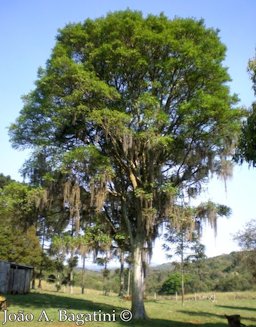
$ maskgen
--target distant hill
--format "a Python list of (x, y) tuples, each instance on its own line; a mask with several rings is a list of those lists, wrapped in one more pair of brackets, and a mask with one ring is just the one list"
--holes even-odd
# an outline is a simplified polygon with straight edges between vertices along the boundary
[[(213, 291), (240, 291), (252, 289), (255, 287), (254, 281), (244, 259), (247, 252), (242, 251), (240, 252), (232, 252), (229, 254), (225, 254), (214, 257), (204, 259), (203, 261), (190, 263), (184, 266), (187, 281), (185, 286), (188, 292)], [(176, 262), (166, 263), (149, 268), (148, 275), (146, 280), (147, 290), (151, 292), (157, 292), (161, 287), (163, 283), (168, 277), (168, 276), (174, 272), (180, 272), (180, 264)]]
[[(252, 290), (255, 286), (254, 281), (244, 259), (246, 252), (232, 252), (229, 254), (225, 254), (214, 257), (204, 259), (203, 261), (190, 263), (185, 266), (186, 281), (185, 285), (186, 293), (216, 291), (235, 291)], [(94, 265), (92, 268), (85, 271), (85, 287), (99, 290), (108, 289), (118, 293), (119, 287), (119, 271), (118, 266), (110, 269), (107, 278), (104, 278), (103, 273), (103, 269), (99, 266), (96, 271)], [(146, 278), (146, 292), (152, 294), (159, 291), (161, 287), (168, 277), (174, 272), (180, 272), (180, 264), (176, 262), (172, 262), (150, 267), (149, 266)], [(82, 275), (82, 271), (80, 267), (75, 270), (75, 283), (77, 286), (81, 285)], [(128, 271), (126, 268), (125, 283), (128, 288)]]
[[(232, 270), (239, 268), (242, 263), (242, 259), (247, 251), (239, 251), (235, 252), (235, 251), (228, 254), (224, 254), (213, 257), (207, 258), (204, 260), (207, 266), (209, 266), (214, 269), (215, 268), (223, 270), (228, 269), (234, 269)], [(168, 262), (170, 263), (165, 263), (158, 265), (150, 266), (149, 270), (155, 271), (155, 270), (159, 271), (164, 271), (168, 270), (171, 271), (174, 267), (174, 262)]]
[(162, 263), (164, 264), (151, 266), (149, 268), (150, 271), (171, 271), (173, 268), (173, 263)]

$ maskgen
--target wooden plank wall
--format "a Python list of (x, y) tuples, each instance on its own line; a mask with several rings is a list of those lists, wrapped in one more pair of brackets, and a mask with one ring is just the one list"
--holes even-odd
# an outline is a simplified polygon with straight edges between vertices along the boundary
[(31, 267), (22, 266), (15, 264), (7, 263), (9, 262), (0, 261), (0, 293), (7, 294), (5, 293), (20, 294), (25, 294), (29, 292), (30, 290), (30, 285), (32, 277), (33, 269), (29, 268)]
[(10, 264), (7, 262), (0, 261), (0, 293), (2, 293), (4, 294), (8, 292), (9, 277), (10, 273)]
[(7, 292), (10, 293), (11, 293), (11, 291), (13, 287), (14, 274), (14, 270), (12, 269), (10, 269), (9, 276), (8, 284), (8, 288)]
[(24, 292), (27, 293), (30, 291), (31, 282), (32, 278), (33, 270), (31, 269), (27, 269), (26, 272), (25, 281), (24, 288)]

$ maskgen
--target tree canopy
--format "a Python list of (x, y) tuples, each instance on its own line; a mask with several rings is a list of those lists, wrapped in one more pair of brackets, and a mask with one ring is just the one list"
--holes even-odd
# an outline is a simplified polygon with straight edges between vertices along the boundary
[[(238, 146), (235, 157), (235, 160), (240, 163), (247, 162), (254, 167), (256, 166), (256, 132), (255, 134), (256, 126), (256, 103), (254, 102), (248, 113), (247, 119), (243, 121), (242, 131), (240, 137)], [(249, 61), (248, 67), (248, 71), (253, 84), (253, 90), (256, 95), (256, 58), (254, 58)]]
[[(61, 171), (65, 180), (86, 191), (90, 198), (90, 206), (110, 224), (113, 231), (124, 230), (129, 240), (133, 259), (133, 287), (132, 310), (135, 318), (142, 318), (146, 316), (143, 301), (144, 280), (143, 264), (147, 252), (151, 252), (153, 239), (157, 236), (159, 223), (174, 217), (176, 199), (182, 194), (193, 196), (199, 194), (203, 183), (207, 182), (211, 173), (226, 174), (230, 166), (229, 161), (239, 129), (241, 112), (234, 107), (237, 100), (236, 96), (231, 95), (227, 83), (231, 80), (223, 63), (226, 48), (220, 41), (217, 30), (205, 27), (203, 20), (185, 19), (169, 19), (164, 15), (143, 17), (142, 13), (127, 10), (109, 14), (105, 17), (68, 25), (59, 31), (55, 46), (45, 68), (40, 68), (34, 90), (24, 97), (24, 106), (15, 123), (9, 128), (13, 147), (30, 147), (37, 151), (44, 151), (47, 163), (55, 170)], [(73, 213), (79, 218), (79, 205)]]

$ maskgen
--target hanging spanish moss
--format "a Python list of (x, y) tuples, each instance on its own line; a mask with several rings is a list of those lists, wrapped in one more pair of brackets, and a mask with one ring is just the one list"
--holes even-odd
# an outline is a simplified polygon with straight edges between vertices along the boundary
[(70, 216), (72, 221), (72, 225), (75, 232), (78, 233), (80, 228), (80, 214), (81, 204), (80, 191), (80, 187), (77, 182), (71, 183), (73, 182), (69, 180), (64, 183), (63, 195), (64, 197), (63, 201), (64, 207), (68, 207), (69, 208)]
[(233, 163), (231, 161), (224, 158), (223, 158), (220, 163), (219, 170), (219, 175), (221, 179), (223, 179), (225, 187), (225, 191), (227, 191), (227, 181), (232, 178), (233, 174)]
[(96, 176), (91, 178), (89, 185), (90, 187), (90, 192), (91, 198), (90, 205), (98, 212), (102, 210), (106, 197), (108, 193), (108, 184), (111, 180), (111, 174), (109, 174), (107, 170), (103, 173), (99, 174)]
[(50, 203), (49, 198), (49, 193), (46, 189), (42, 189), (42, 188), (33, 192), (31, 201), (33, 201), (36, 208), (41, 212), (45, 209), (49, 207)]
[(147, 236), (148, 235), (152, 235), (153, 231), (154, 231), (154, 227), (156, 219), (156, 209), (151, 207), (152, 208), (146, 208), (142, 209), (142, 218), (144, 226), (145, 226)]
[(122, 138), (122, 144), (124, 153), (127, 155), (129, 148), (130, 150), (133, 146), (133, 137), (132, 133), (126, 133), (128, 134), (124, 134)]
[(170, 220), (171, 226), (177, 230), (178, 232), (185, 231), (186, 235), (185, 235), (187, 239), (191, 239), (194, 231), (195, 229), (195, 217), (193, 209), (190, 207), (175, 205), (171, 208), (170, 214), (171, 212)]
[(202, 221), (205, 221), (209, 223), (211, 227), (214, 231), (215, 237), (217, 234), (217, 222), (218, 216), (228, 216), (229, 214), (229, 208), (221, 205), (219, 205), (210, 201), (208, 201), (208, 202), (200, 204), (196, 209), (196, 213), (197, 217)]

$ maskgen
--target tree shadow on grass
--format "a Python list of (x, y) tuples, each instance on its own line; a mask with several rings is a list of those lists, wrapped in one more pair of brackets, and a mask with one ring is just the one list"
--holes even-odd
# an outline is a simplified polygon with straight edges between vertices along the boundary
[(58, 295), (47, 293), (32, 293), (24, 295), (8, 295), (8, 302), (12, 305), (18, 306), (24, 308), (31, 308), (44, 310), (49, 308), (54, 309), (58, 309), (77, 310), (82, 312), (86, 312), (95, 311), (95, 309), (100, 310), (107, 312), (111, 312), (115, 309), (120, 309), (121, 311), (122, 307), (116, 306), (112, 306), (107, 304), (86, 299), (86, 294), (84, 299), (79, 298), (75, 298), (68, 296), (63, 295)]
[(217, 305), (217, 307), (225, 308), (230, 309), (242, 310), (251, 311), (256, 311), (256, 308), (248, 307), (233, 306), (221, 305)]
[(190, 311), (184, 310), (180, 310), (177, 312), (191, 316), (209, 317), (214, 317), (223, 318), (224, 316), (224, 314), (217, 314), (209, 312), (199, 311)]

